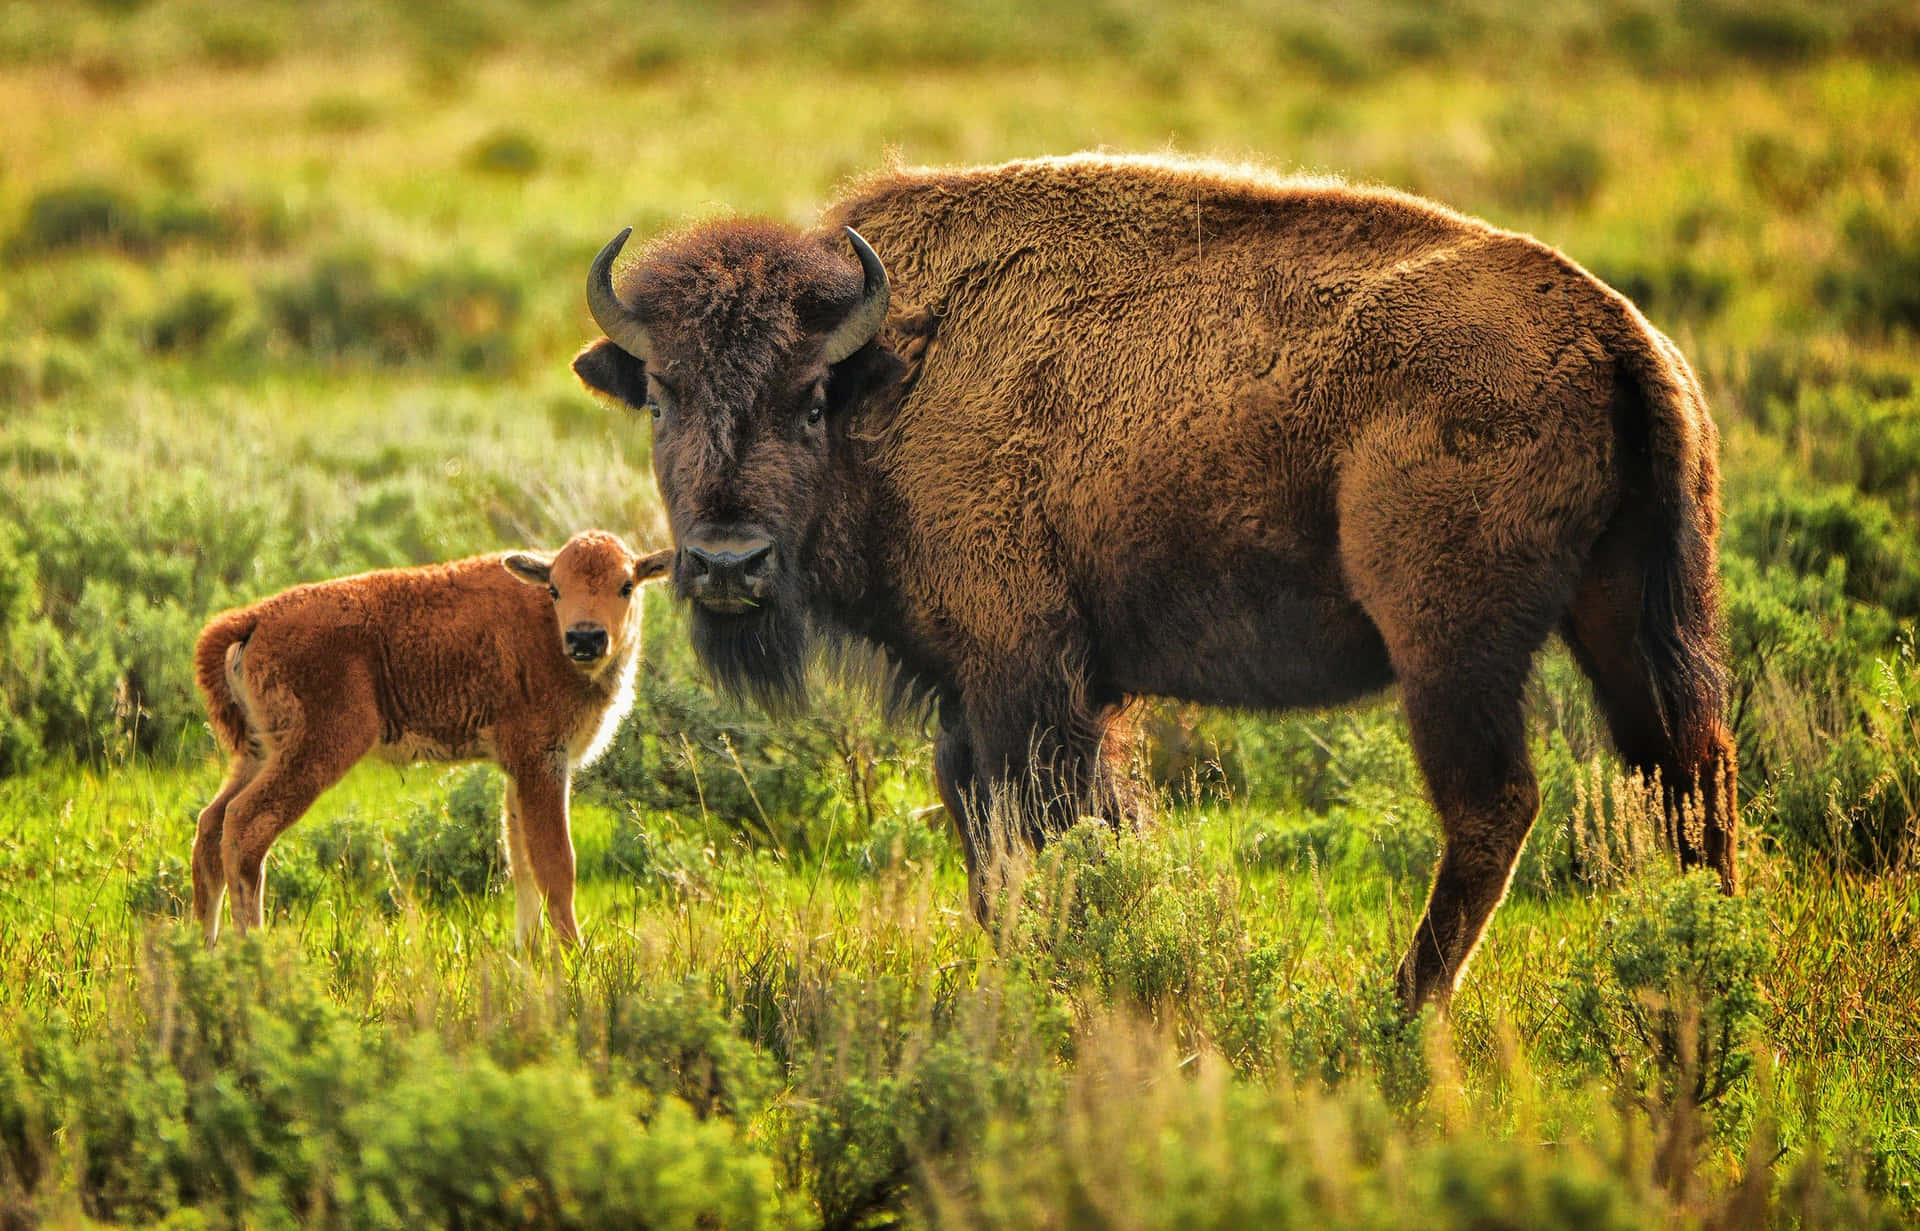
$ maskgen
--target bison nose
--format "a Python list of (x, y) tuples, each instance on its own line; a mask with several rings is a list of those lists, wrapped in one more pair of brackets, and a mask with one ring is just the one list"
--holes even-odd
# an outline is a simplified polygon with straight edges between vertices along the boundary
[(771, 576), (773, 565), (773, 543), (768, 538), (690, 539), (683, 543), (687, 558), (689, 582), (698, 590), (722, 598), (757, 595)]
[(608, 634), (605, 629), (597, 627), (569, 628), (565, 633), (565, 642), (568, 655), (577, 662), (592, 662), (605, 655), (608, 645)]

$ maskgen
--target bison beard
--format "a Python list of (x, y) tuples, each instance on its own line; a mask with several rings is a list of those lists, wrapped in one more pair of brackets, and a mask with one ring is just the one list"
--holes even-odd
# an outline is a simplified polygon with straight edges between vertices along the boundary
[(691, 642), (705, 669), (734, 697), (755, 702), (773, 715), (788, 715), (804, 709), (807, 703), (806, 672), (812, 641), (810, 622), (804, 604), (784, 587), (759, 606), (741, 614), (714, 613), (693, 605)]

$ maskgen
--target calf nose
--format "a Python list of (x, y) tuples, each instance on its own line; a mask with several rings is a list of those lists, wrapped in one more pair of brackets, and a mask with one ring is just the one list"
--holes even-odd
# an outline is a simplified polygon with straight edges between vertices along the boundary
[(763, 538), (710, 541), (689, 540), (683, 545), (688, 556), (690, 577), (694, 579), (706, 578), (711, 585), (719, 589), (746, 588), (746, 583), (763, 581), (770, 576), (773, 562), (773, 542)]
[(606, 653), (608, 645), (608, 633), (602, 628), (590, 626), (581, 628), (571, 628), (566, 631), (564, 639), (568, 655), (576, 661), (589, 662), (596, 660)]

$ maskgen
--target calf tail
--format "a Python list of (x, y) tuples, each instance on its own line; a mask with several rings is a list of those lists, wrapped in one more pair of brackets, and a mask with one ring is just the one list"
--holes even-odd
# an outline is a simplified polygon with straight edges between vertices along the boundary
[(259, 618), (250, 607), (221, 613), (208, 623), (199, 636), (195, 652), (196, 681), (206, 706), (211, 726), (223, 747), (230, 753), (243, 752), (251, 740), (246, 710), (235, 690), (233, 678), (240, 649), (254, 632)]

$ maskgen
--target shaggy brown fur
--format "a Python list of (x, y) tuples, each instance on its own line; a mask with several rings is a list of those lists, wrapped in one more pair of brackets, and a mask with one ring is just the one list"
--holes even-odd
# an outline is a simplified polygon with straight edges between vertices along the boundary
[[(603, 338), (575, 361), (588, 386), (656, 412), (654, 464), (680, 552), (676, 586), (689, 593), (687, 537), (770, 545), (751, 610), (695, 605), (695, 637), (711, 669), (736, 688), (776, 702), (797, 697), (809, 637), (876, 642), (938, 707), (937, 779), (966, 844), (980, 904), (984, 816), (1005, 801), (1037, 840), (1079, 812), (1124, 810), (1122, 710), (1141, 694), (1258, 709), (1339, 704), (1398, 683), (1446, 842), (1427, 911), (1399, 973), (1409, 1004), (1448, 996), (1506, 885), (1540, 799), (1523, 740), (1522, 692), (1535, 651), (1559, 630), (1590, 677), (1622, 755), (1695, 802), (1679, 853), (1735, 884), (1731, 745), (1724, 724), (1715, 552), (1718, 512), (1715, 427), (1684, 359), (1628, 302), (1553, 248), (1400, 193), (1180, 160), (1071, 156), (976, 169), (889, 171), (855, 187), (814, 236), (759, 222), (716, 222), (660, 242), (620, 279), (619, 298), (653, 351), (651, 366)], [(873, 343), (829, 369), (818, 338), (862, 296), (842, 224), (863, 234), (891, 273), (891, 312)]]
[(574, 859), (568, 821), (570, 773), (598, 756), (630, 706), (642, 617), (633, 596), (637, 584), (667, 573), (673, 552), (636, 556), (612, 534), (593, 530), (573, 537), (556, 555), (494, 554), (442, 565), (381, 571), (302, 586), (212, 619), (197, 641), (196, 674), (215, 731), (232, 758), (228, 781), (200, 816), (193, 857), (194, 911), (210, 942), (218, 936), (220, 900), (231, 890), (235, 925), (241, 932), (263, 923), (264, 864), (270, 846), (318, 797), (369, 752), (397, 762), (485, 759), (498, 763), (509, 777), (504, 822), (516, 895), (516, 940), (524, 945), (539, 928), (542, 897), (557, 933), (570, 945), (579, 939), (573, 912)]

